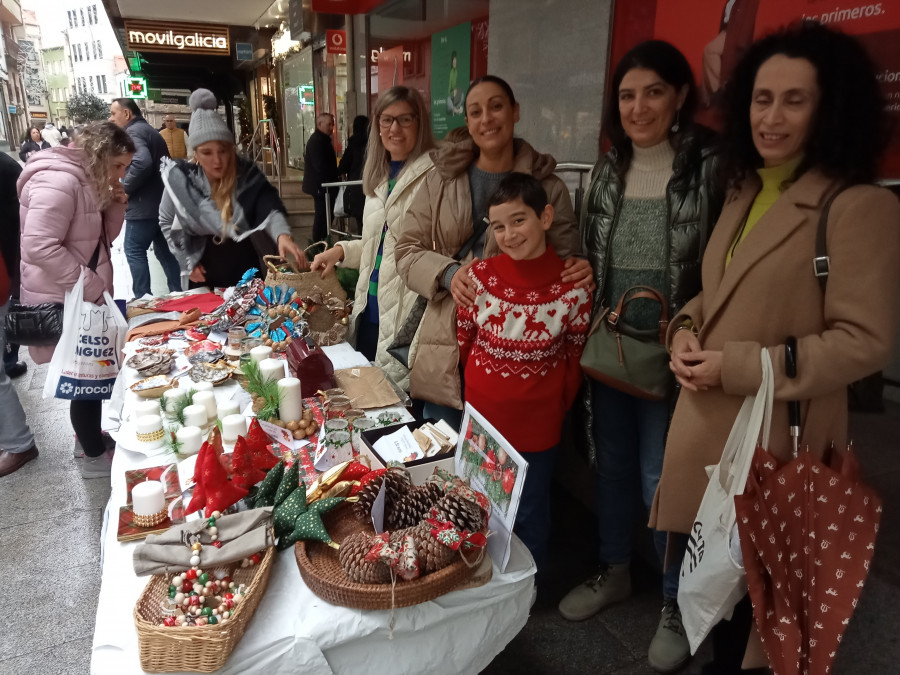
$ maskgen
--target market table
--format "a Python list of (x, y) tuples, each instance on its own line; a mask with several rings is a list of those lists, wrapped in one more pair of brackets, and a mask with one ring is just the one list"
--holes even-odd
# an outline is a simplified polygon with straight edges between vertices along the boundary
[[(243, 637), (220, 673), (313, 674), (375, 672), (448, 674), (479, 673), (515, 636), (527, 622), (533, 589), (534, 562), (524, 545), (513, 535), (510, 561), (504, 574), (494, 564), (492, 579), (485, 586), (452, 592), (417, 606), (381, 611), (356, 610), (332, 605), (314, 595), (301, 579), (292, 548), (277, 554), (265, 594)], [(101, 542), (102, 573), (92, 652), (91, 673), (98, 675), (118, 675), (141, 672), (138, 654), (138, 640), (133, 617), (134, 605), (150, 577), (135, 577), (131, 561), (137, 542), (120, 543), (117, 539), (119, 508), (126, 500), (125, 471), (175, 462), (174, 454), (163, 454), (150, 457), (124, 449), (120, 444), (113, 460), (110, 499), (106, 507)], [(127, 419), (137, 397), (125, 388), (138, 378), (125, 367), (119, 375), (105, 426)], [(344, 344), (329, 353), (335, 362), (347, 359), (348, 350)], [(233, 396), (236, 384), (216, 391), (217, 398)], [(126, 354), (132, 353), (136, 346), (128, 344)]]

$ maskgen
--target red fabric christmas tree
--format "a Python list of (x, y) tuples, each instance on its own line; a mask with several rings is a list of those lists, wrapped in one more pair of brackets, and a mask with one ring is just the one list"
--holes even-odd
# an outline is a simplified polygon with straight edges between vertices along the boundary
[(196, 485), (189, 507), (186, 511), (186, 516), (204, 507), (207, 512), (222, 511), (235, 503), (248, 494), (248, 490), (229, 481), (225, 468), (220, 463), (213, 443), (208, 441), (203, 444), (198, 455), (194, 476)]
[(254, 466), (253, 460), (249, 444), (244, 437), (239, 436), (236, 443), (232, 457), (232, 465), (233, 469), (232, 478), (232, 482), (241, 487), (248, 488), (262, 481), (266, 476), (266, 472)]
[(278, 463), (279, 459), (275, 457), (269, 449), (272, 442), (271, 438), (264, 432), (256, 417), (251, 422), (246, 439), (252, 459), (253, 466), (257, 469), (266, 472), (272, 468)]

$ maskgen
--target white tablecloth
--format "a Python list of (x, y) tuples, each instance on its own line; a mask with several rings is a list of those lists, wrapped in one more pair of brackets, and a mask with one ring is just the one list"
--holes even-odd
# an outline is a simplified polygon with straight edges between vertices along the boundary
[[(393, 637), (388, 637), (392, 611), (363, 611), (333, 606), (313, 594), (302, 582), (292, 548), (277, 554), (265, 595), (242, 639), (220, 672), (239, 674), (264, 673), (268, 675), (346, 673), (421, 673), (454, 675), (480, 672), (524, 626), (529, 613), (535, 567), (531, 556), (518, 539), (513, 537), (511, 559), (503, 575), (494, 565), (492, 581), (482, 587), (449, 593), (431, 602), (395, 611)], [(118, 511), (126, 501), (125, 470), (162, 465), (174, 461), (172, 454), (148, 457), (119, 448), (113, 461), (111, 497), (106, 509), (102, 539), (102, 575), (92, 653), (91, 674), (102, 675), (140, 673), (137, 636), (132, 615), (135, 604), (148, 579), (134, 576), (131, 557), (138, 542), (117, 542)], [(130, 391), (124, 391), (125, 417), (136, 399)], [(137, 379), (129, 368), (119, 374), (124, 386)], [(217, 396), (231, 397), (227, 390), (217, 390)]]

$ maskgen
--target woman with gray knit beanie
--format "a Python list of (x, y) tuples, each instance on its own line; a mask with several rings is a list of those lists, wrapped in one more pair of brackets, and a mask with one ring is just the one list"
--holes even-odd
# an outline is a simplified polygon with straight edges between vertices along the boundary
[[(584, 204), (581, 223), (584, 248), (593, 268), (596, 285), (594, 311), (615, 306), (622, 294), (635, 285), (657, 288), (667, 301), (669, 317), (699, 292), (701, 259), (710, 232), (722, 206), (723, 192), (716, 180), (716, 160), (710, 131), (693, 123), (696, 95), (693, 73), (684, 56), (673, 46), (658, 40), (639, 44), (624, 56), (614, 73), (603, 127), (611, 142), (611, 150), (596, 164)], [(580, 621), (631, 595), (630, 565), (638, 484), (643, 504), (650, 509), (662, 469), (666, 432), (672, 400), (651, 401), (642, 399), (591, 380), (586, 401), (587, 434), (596, 465), (601, 567), (596, 575), (567, 594), (558, 605), (563, 618)], [(666, 673), (678, 668), (691, 656), (677, 605), (678, 578), (684, 543), (672, 540), (670, 555), (666, 556), (667, 533), (652, 532), (660, 559), (677, 561), (664, 570), (662, 617), (647, 654), (651, 667)], [(634, 299), (620, 320), (635, 330), (656, 329), (660, 320), (660, 305), (653, 300)]]
[(160, 225), (192, 288), (197, 286), (226, 287), (235, 285), (249, 268), (265, 269), (262, 256), (273, 254), (293, 257), (301, 268), (309, 267), (304, 254), (292, 239), (285, 209), (277, 190), (254, 163), (236, 155), (234, 135), (217, 112), (218, 102), (211, 90), (198, 89), (190, 96), (191, 116), (189, 134), (193, 151), (193, 161), (164, 159), (162, 169), (165, 190), (160, 207)]

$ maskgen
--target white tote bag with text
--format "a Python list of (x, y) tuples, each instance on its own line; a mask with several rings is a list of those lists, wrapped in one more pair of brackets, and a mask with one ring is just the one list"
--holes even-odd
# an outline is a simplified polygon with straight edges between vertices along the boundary
[(678, 597), (684, 627), (693, 655), (714, 625), (722, 620), (730, 618), (734, 607), (748, 591), (739, 549), (731, 545), (737, 538), (734, 497), (743, 492), (757, 443), (768, 448), (774, 390), (772, 362), (767, 349), (761, 349), (762, 382), (757, 393), (746, 398), (737, 416), (718, 464), (707, 468), (710, 478), (689, 537), (688, 545), (681, 568)]

